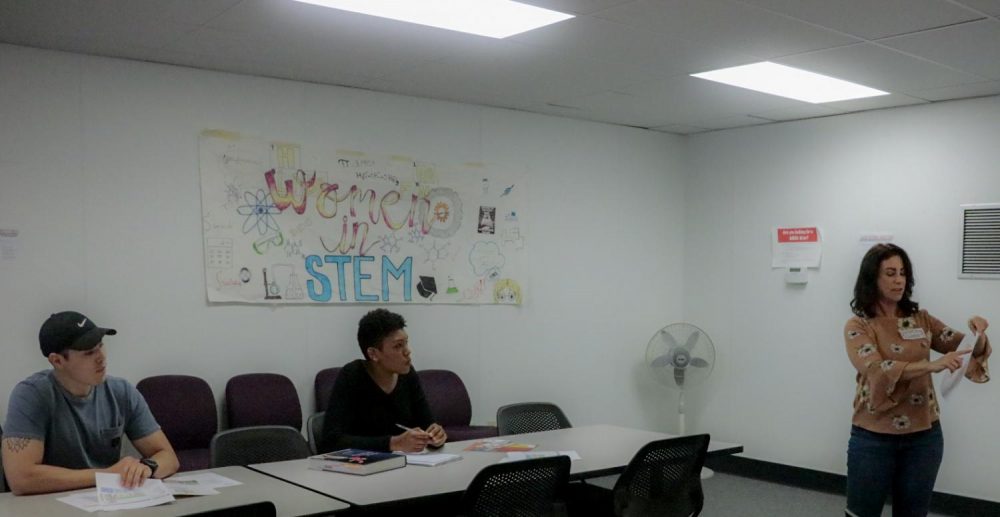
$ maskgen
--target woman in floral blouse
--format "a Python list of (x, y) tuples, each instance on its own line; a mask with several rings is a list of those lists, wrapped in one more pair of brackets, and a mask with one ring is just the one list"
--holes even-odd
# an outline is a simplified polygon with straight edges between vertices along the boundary
[[(931, 373), (959, 370), (966, 355), (972, 353), (965, 377), (980, 384), (989, 380), (987, 360), (991, 350), (985, 331), (989, 324), (983, 317), (973, 316), (968, 323), (969, 329), (979, 337), (973, 350), (956, 350), (965, 335), (946, 326), (910, 299), (914, 285), (913, 268), (905, 250), (892, 244), (879, 244), (872, 247), (863, 258), (855, 286), (851, 308), (856, 315), (847, 322), (844, 329), (847, 353), (858, 374), (852, 428), (848, 451), (847, 515), (854, 517), (880, 516), (887, 495), (892, 492), (893, 516), (926, 516), (943, 451), (943, 441), (939, 418), (939, 408)], [(936, 360), (930, 361), (930, 349), (944, 354)]]

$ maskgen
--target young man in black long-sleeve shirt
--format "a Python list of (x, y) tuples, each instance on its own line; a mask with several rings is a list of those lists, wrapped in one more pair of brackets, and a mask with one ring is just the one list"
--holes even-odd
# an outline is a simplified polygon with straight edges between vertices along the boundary
[(365, 315), (359, 322), (358, 343), (364, 358), (353, 361), (343, 367), (334, 385), (327, 410), (319, 446), (321, 452), (350, 448), (384, 451), (421, 452), (426, 447), (441, 447), (447, 439), (444, 429), (434, 421), (416, 372), (412, 368), (411, 355), (403, 317), (384, 309), (376, 309)]

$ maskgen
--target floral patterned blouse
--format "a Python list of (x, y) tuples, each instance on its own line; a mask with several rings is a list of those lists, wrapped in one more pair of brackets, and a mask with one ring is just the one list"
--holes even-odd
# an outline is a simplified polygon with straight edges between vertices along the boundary
[[(856, 316), (847, 321), (844, 329), (847, 354), (858, 373), (854, 407), (853, 424), (873, 432), (895, 434), (904, 434), (929, 429), (932, 423), (938, 420), (940, 412), (931, 373), (906, 380), (900, 379), (908, 362), (930, 361), (930, 349), (943, 353), (955, 351), (965, 335), (947, 326), (924, 310), (920, 310), (914, 315), (906, 318), (890, 317), (865, 318)], [(987, 337), (984, 354), (971, 358), (965, 377), (974, 382), (983, 383), (989, 380), (987, 359), (992, 351)], [(918, 332), (910, 329), (923, 329), (923, 336)]]

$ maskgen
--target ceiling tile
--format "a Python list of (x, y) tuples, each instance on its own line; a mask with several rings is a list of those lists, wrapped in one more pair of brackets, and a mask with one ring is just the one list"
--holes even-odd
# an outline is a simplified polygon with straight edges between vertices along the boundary
[(954, 3), (958, 3), (992, 16), (1000, 16), (1000, 0), (959, 0)]
[(326, 76), (335, 77), (339, 75), (377, 77), (407, 66), (413, 66), (422, 62), (421, 57), (403, 52), (397, 52), (380, 45), (354, 45), (340, 33), (312, 37), (298, 34), (249, 33), (242, 31), (230, 31), (204, 27), (192, 32), (186, 37), (167, 46), (169, 50), (215, 57), (220, 60), (239, 59), (294, 69), (327, 69)]
[(135, 46), (156, 49), (182, 36), (187, 31), (193, 29), (194, 25), (166, 21), (158, 6), (147, 2), (132, 2), (125, 0), (117, 0), (102, 2), (64, 2), (57, 0), (40, 0), (31, 2), (0, 2), (0, 33), (4, 42), (54, 49), (106, 55), (121, 55), (116, 51)]
[(609, 89), (624, 88), (632, 84), (662, 79), (662, 75), (631, 65), (582, 59), (513, 42), (497, 41), (488, 45), (468, 45), (455, 49), (454, 54), (443, 59), (396, 71), (385, 76), (388, 80), (403, 83), (409, 82), (426, 88), (434, 86), (447, 90), (462, 87), (499, 96), (513, 95), (519, 98), (528, 98), (538, 103), (557, 102)]
[(779, 63), (853, 82), (893, 93), (906, 93), (910, 91), (935, 88), (982, 81), (979, 77), (956, 71), (870, 43), (865, 43), (774, 60)]
[(678, 75), (737, 65), (753, 60), (752, 56), (735, 51), (695, 44), (672, 38), (662, 34), (606, 20), (588, 17), (581, 17), (511, 37), (510, 40), (542, 48), (553, 49), (581, 58), (626, 63), (651, 68), (666, 75)]
[(823, 105), (847, 112), (852, 112), (876, 109), (880, 109), (920, 104), (927, 104), (924, 100), (900, 94), (891, 94), (889, 95), (827, 103)]
[(402, 83), (395, 82), (384, 79), (374, 79), (366, 84), (365, 88), (377, 91), (464, 103), (510, 109), (521, 109), (531, 104), (529, 100), (511, 95), (504, 96), (486, 92), (476, 91), (463, 87), (455, 87), (443, 89), (436, 85), (429, 86), (424, 84)]
[(650, 127), (672, 124), (682, 124), (700, 126), (701, 121), (796, 106), (801, 102), (690, 77), (684, 76), (630, 87), (621, 91), (610, 91), (572, 100), (569, 104), (596, 113), (609, 116), (616, 114), (637, 122), (630, 125)]
[(595, 16), (661, 33), (679, 39), (699, 44), (724, 48), (752, 55), (760, 59), (766, 59), (813, 50), (830, 48), (857, 42), (857, 39), (743, 4), (724, 0), (640, 0), (602, 11)]
[(981, 18), (979, 14), (948, 2), (939, 0), (779, 0), (742, 0), (748, 3), (802, 20), (866, 39), (875, 39), (939, 27)]
[[(944, 65), (986, 78), (1000, 79), (1000, 21), (991, 19), (982, 21), (958, 25), (912, 35), (902, 36), (881, 41), (879, 43)], [(977, 49), (973, 53), (968, 49)]]
[(968, 84), (929, 90), (916, 91), (911, 93), (912, 96), (931, 101), (940, 101), (958, 99), (996, 95), (1000, 95), (1000, 81), (989, 81), (985, 82)]
[(800, 103), (800, 105), (768, 110), (751, 112), (749, 115), (774, 121), (785, 121), (819, 117), (835, 115), (844, 113), (844, 110), (836, 109), (823, 104)]

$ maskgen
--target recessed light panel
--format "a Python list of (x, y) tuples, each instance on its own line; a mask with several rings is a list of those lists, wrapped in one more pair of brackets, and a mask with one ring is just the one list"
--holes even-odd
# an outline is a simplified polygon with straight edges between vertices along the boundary
[(495, 38), (503, 38), (575, 17), (575, 16), (508, 0), (296, 0), (305, 3), (435, 27)]
[(691, 76), (770, 94), (812, 103), (822, 103), (885, 95), (889, 94), (886, 92), (846, 81), (815, 73), (770, 62), (762, 62), (752, 64), (693, 74)]

